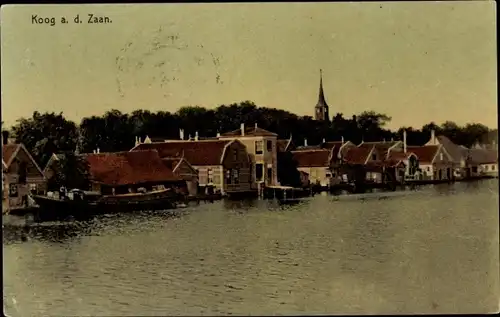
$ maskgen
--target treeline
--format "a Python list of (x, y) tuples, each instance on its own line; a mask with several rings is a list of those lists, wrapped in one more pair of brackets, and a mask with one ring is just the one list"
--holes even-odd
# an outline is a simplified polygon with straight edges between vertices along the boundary
[(420, 145), (428, 142), (432, 128), (439, 134), (443, 134), (449, 137), (452, 141), (469, 147), (483, 138), (487, 134), (492, 132), (489, 128), (481, 124), (470, 124), (460, 126), (450, 121), (438, 126), (432, 122), (420, 128), (404, 127), (395, 132), (386, 128), (387, 123), (392, 119), (387, 115), (369, 111), (347, 118), (340, 113), (335, 115), (330, 123), (314, 121), (311, 116), (298, 116), (287, 111), (270, 108), (260, 107), (249, 101), (245, 101), (238, 104), (222, 105), (215, 109), (207, 109), (196, 106), (184, 107), (173, 113), (163, 111), (155, 112), (144, 110), (137, 110), (129, 114), (114, 110), (108, 111), (102, 116), (85, 117), (79, 125), (64, 118), (64, 114), (34, 112), (31, 118), (20, 118), (11, 129), (11, 136), (24, 144), (41, 166), (45, 166), (52, 153), (65, 153), (72, 152), (87, 153), (99, 148), (101, 152), (124, 151), (130, 150), (135, 144), (135, 137), (175, 139), (179, 138), (179, 128), (184, 129), (186, 136), (198, 133), (200, 137), (214, 137), (218, 132), (222, 133), (239, 128), (241, 123), (258, 126), (278, 134), (280, 138), (289, 138), (291, 134), (297, 145), (301, 145), (306, 138), (309, 144), (318, 144), (324, 138), (328, 140), (341, 140), (342, 137), (355, 143), (363, 141), (402, 140), (403, 129), (407, 129), (407, 140), (409, 144)]

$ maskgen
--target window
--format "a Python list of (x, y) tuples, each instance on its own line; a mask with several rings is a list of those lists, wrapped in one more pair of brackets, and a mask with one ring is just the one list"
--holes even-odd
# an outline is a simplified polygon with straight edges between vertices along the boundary
[(272, 176), (272, 168), (267, 168), (267, 178), (270, 182), (271, 181), (273, 177)]
[(238, 149), (233, 149), (233, 160), (236, 161), (238, 160)]
[(478, 170), (477, 166), (473, 166), (472, 168), (472, 172), (475, 173), (479, 172), (478, 171)]
[(255, 144), (255, 153), (258, 154), (263, 154), (263, 141), (256, 141)]
[(233, 169), (235, 170), (231, 170), (233, 171), (233, 176), (232, 174), (233, 178), (234, 184), (239, 184), (239, 170), (237, 169)]
[(231, 184), (232, 183), (231, 180), (231, 170), (226, 170), (226, 176), (225, 174), (226, 182), (227, 184)]
[(429, 166), (425, 169), (429, 172), (430, 172), (430, 168)]
[(331, 178), (332, 176), (332, 174), (328, 172), (327, 171), (326, 176), (327, 178)]
[(484, 168), (485, 171), (488, 171), (488, 165), (485, 165)]
[(377, 158), (376, 154), (374, 153), (373, 153), (371, 158), (372, 160), (376, 160)]
[(495, 166), (493, 164), (491, 167), (492, 172), (493, 171), (495, 171)]
[(443, 153), (440, 153), (440, 157), (439, 155), (441, 162), (443, 159)]
[(16, 184), (11, 184), (9, 188), (9, 196), (12, 197), (18, 197), (18, 189)]
[(262, 180), (263, 176), (263, 164), (259, 164), (261, 163), (257, 164), (256, 165), (256, 180), (258, 181)]
[(208, 177), (208, 184), (213, 184), (213, 171), (210, 167), (207, 171)]
[(272, 142), (273, 141), (269, 140), (267, 142), (267, 150), (268, 152), (272, 152)]

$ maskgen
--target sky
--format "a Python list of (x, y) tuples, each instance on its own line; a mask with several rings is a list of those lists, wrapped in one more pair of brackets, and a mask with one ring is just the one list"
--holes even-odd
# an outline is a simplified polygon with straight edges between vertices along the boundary
[[(394, 129), (404, 126), (418, 128), (432, 121), (439, 123), (450, 120), (462, 125), (473, 121), (497, 129), (496, 36), (495, 1), (456, 2), (246, 3), (87, 5), (47, 5), (1, 6), (1, 115), (7, 127), (20, 118), (32, 116), (33, 111), (62, 113), (69, 119), (79, 123), (84, 116), (101, 115), (112, 108), (128, 113), (138, 109), (174, 112), (184, 106), (196, 105), (208, 108), (249, 100), (260, 106), (282, 109), (301, 115), (314, 115), (314, 107), (318, 99), (319, 73), (322, 68), (325, 94), (331, 116), (341, 112), (345, 117), (371, 110), (389, 115), (393, 119), (387, 127)], [(111, 23), (88, 23), (88, 14), (110, 17)], [(37, 23), (32, 19), (55, 18), (55, 25)], [(77, 14), (83, 23), (73, 23)], [(61, 17), (65, 17), (69, 23), (61, 23)]]

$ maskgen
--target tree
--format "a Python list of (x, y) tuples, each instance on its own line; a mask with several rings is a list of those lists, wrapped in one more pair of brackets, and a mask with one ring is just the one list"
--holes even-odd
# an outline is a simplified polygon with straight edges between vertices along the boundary
[(72, 152), (67, 152), (59, 156), (59, 160), (55, 162), (52, 168), (54, 172), (53, 176), (48, 181), (48, 190), (58, 190), (62, 185), (69, 189), (75, 188), (82, 189), (89, 189), (90, 181), (89, 165), (84, 155), (76, 155)]
[(32, 117), (27, 119), (23, 118), (19, 119), (12, 128), (13, 136), (18, 143), (23, 143), (28, 150), (40, 166), (45, 166), (53, 152), (56, 153), (70, 151), (75, 151), (78, 138), (78, 133), (76, 123), (65, 119), (62, 113), (57, 114), (53, 113), (47, 113), (41, 114), (35, 110)]

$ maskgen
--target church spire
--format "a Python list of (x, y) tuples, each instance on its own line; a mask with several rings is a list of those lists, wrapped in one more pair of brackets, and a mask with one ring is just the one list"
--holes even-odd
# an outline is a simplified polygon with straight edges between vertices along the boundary
[(324, 95), (323, 87), (322, 76), (322, 69), (320, 69), (320, 85), (319, 89), (318, 104), (319, 105), (324, 106), (322, 105), (327, 105), (326, 102)]
[(329, 108), (327, 103), (326, 102), (324, 94), (322, 76), (322, 69), (320, 69), (320, 84), (319, 91), (318, 100), (317, 104), (315, 108), (315, 119), (318, 120), (325, 121), (329, 121)]

